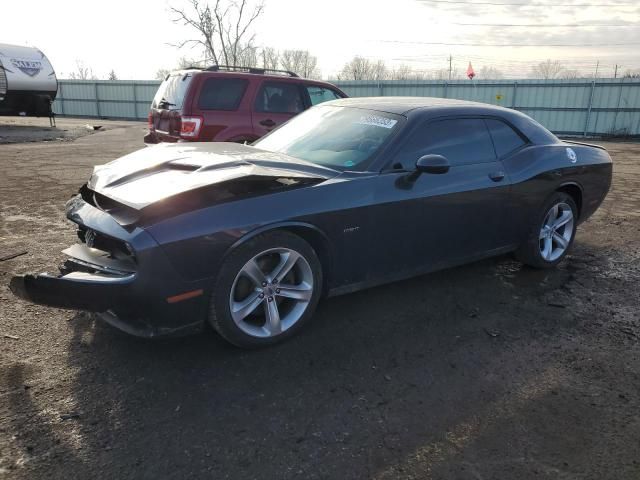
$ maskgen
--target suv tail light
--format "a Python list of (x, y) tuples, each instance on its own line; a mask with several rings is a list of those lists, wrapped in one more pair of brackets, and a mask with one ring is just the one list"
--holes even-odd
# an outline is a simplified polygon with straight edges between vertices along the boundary
[(180, 133), (180, 137), (188, 139), (197, 139), (199, 135), (203, 120), (202, 117), (188, 116), (190, 117), (182, 117), (181, 120)]
[(148, 127), (150, 131), (154, 130), (153, 113), (150, 111), (148, 114)]

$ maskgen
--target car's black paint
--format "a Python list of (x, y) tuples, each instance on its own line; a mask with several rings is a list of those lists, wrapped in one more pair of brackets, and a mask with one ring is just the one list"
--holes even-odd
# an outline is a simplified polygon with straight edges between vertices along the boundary
[[(122, 328), (124, 319), (142, 320), (143, 327), (128, 330), (146, 336), (185, 331), (203, 324), (210, 288), (223, 260), (235, 248), (257, 234), (278, 228), (295, 233), (311, 244), (321, 261), (327, 294), (342, 293), (514, 250), (526, 238), (528, 226), (548, 197), (560, 189), (571, 194), (579, 207), (579, 222), (589, 217), (603, 201), (611, 183), (612, 167), (610, 156), (600, 147), (563, 142), (528, 117), (516, 111), (475, 103), (423, 98), (384, 98), (376, 99), (346, 99), (324, 104), (383, 111), (403, 115), (407, 120), (368, 165), (367, 171), (341, 172), (247, 146), (228, 144), (165, 145), (145, 149), (95, 172), (83, 194), (68, 202), (67, 217), (81, 227), (123, 244), (131, 253), (137, 269), (122, 278), (89, 267), (88, 277), (78, 279), (64, 271), (61, 278), (36, 276), (16, 277), (11, 284), (14, 293), (35, 302), (100, 311), (109, 310), (108, 320)], [(407, 139), (419, 129), (443, 118), (497, 119), (511, 126), (523, 140), (522, 147), (490, 162), (474, 163), (474, 151), (469, 151), (467, 165), (450, 165), (446, 173), (434, 174), (394, 168), (394, 160), (403, 154)], [(148, 198), (142, 192), (164, 174), (173, 182), (165, 197), (154, 191)], [(187, 292), (202, 292), (175, 304), (166, 300)], [(180, 169), (203, 170), (207, 178), (176, 173)], [(111, 290), (108, 294), (104, 281), (90, 275), (110, 275)], [(101, 195), (115, 202), (106, 209)], [(128, 215), (121, 216), (120, 203), (126, 207)], [(427, 137), (424, 154), (429, 155)]]
[(436, 154), (428, 154), (419, 158), (416, 163), (416, 173), (439, 174), (443, 174), (449, 171), (451, 166), (446, 157)]

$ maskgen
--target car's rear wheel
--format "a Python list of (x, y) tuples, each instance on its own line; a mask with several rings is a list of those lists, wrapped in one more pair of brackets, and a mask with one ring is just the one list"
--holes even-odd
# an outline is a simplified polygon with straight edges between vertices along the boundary
[(217, 332), (230, 342), (240, 347), (253, 348), (272, 344), (294, 335), (312, 316), (320, 296), (322, 281), (321, 265), (316, 254), (310, 245), (298, 236), (287, 232), (279, 231), (264, 234), (250, 240), (231, 253), (222, 266), (211, 297), (209, 320)]
[(527, 240), (523, 243), (517, 252), (517, 257), (524, 263), (537, 268), (550, 268), (555, 266), (565, 257), (573, 242), (575, 235), (577, 223), (577, 207), (572, 197), (562, 192), (556, 192), (544, 205), (530, 229)]

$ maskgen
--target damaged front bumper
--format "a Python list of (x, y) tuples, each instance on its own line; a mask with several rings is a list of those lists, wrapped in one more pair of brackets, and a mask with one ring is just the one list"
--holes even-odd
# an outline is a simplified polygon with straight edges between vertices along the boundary
[[(91, 232), (91, 240), (99, 243), (100, 239), (110, 248), (114, 245), (124, 246), (116, 253), (108, 249), (94, 248), (84, 243), (75, 244), (63, 252), (68, 258), (61, 267), (59, 275), (43, 274), (14, 276), (11, 280), (9, 286), (14, 295), (33, 303), (60, 308), (94, 312), (106, 322), (130, 334), (143, 337), (182, 335), (201, 330), (204, 325), (206, 306), (203, 285), (199, 282), (189, 282), (181, 279), (166, 259), (160, 246), (145, 232), (139, 229), (128, 231), (119, 226), (109, 215), (79, 199), (75, 199), (67, 206), (67, 216), (80, 227), (79, 238), (86, 241), (86, 233)], [(172, 302), (174, 296), (199, 290), (200, 295), (187, 297), (186, 301)], [(122, 252), (131, 249), (130, 255)]]
[(61, 274), (55, 276), (47, 274), (16, 276), (11, 279), (10, 286), (11, 291), (17, 296), (33, 303), (68, 309), (76, 309), (94, 312), (103, 312), (115, 305), (127, 303), (127, 293), (136, 276), (136, 272), (124, 262), (110, 259), (105, 252), (90, 248), (85, 245), (77, 244), (62, 252), (70, 257), (61, 268)]

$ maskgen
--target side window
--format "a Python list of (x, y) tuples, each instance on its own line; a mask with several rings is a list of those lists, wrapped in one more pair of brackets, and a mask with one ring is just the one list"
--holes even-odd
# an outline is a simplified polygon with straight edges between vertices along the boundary
[(219, 110), (230, 111), (237, 110), (243, 97), (248, 84), (248, 80), (233, 78), (209, 78), (203, 84), (198, 101), (198, 107), (202, 110)]
[(311, 101), (311, 105), (316, 105), (328, 101), (337, 99), (342, 98), (338, 93), (330, 89), (322, 87), (316, 86), (306, 86), (307, 91), (309, 95)]
[(486, 121), (495, 146), (496, 151), (499, 157), (502, 157), (525, 145), (526, 141), (512, 128), (502, 121), (493, 119), (487, 119)]
[(394, 164), (394, 168), (401, 167), (408, 170), (413, 170), (418, 157), (429, 154), (437, 154), (445, 156), (452, 166), (490, 162), (495, 161), (496, 157), (492, 142), (487, 127), (482, 119), (448, 119), (425, 123), (412, 133)]
[(255, 109), (257, 112), (286, 113), (295, 114), (303, 111), (304, 107), (301, 92), (297, 84), (293, 83), (285, 83), (269, 82), (263, 84), (258, 93), (255, 104)]

